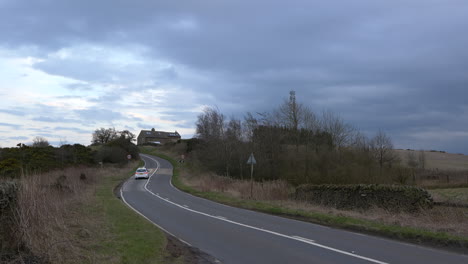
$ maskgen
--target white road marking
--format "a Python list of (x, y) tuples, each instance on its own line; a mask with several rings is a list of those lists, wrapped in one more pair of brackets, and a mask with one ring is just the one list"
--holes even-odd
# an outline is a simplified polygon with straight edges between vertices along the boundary
[[(302, 242), (310, 245), (325, 249), (339, 253), (371, 262), (381, 264), (389, 264), (385, 262), (355, 254), (345, 251), (317, 243), (310, 239), (300, 238), (296, 236), (291, 236), (269, 230), (256, 227), (226, 219), (221, 218), (217, 216), (212, 215), (202, 212), (191, 209), (178, 204), (167, 200), (149, 190), (147, 186), (155, 172), (159, 169), (160, 163), (156, 160), (151, 157), (147, 156), (146, 157), (156, 162), (157, 166), (156, 170), (151, 174), (149, 179), (143, 187), (151, 194), (156, 197), (173, 205), (188, 211), (218, 220), (223, 221), (236, 225), (255, 230), (267, 233), (281, 237), (293, 240)], [(171, 180), (169, 181), (171, 185), (172, 186)]]
[(183, 243), (187, 244), (187, 245), (192, 247), (193, 246), (189, 243), (181, 239), (176, 236), (159, 225), (154, 222), (144, 215), (137, 210), (128, 203), (125, 199), (123, 193), (123, 188), (127, 183), (127, 181), (126, 181), (120, 190), (120, 194), (123, 202), (130, 208), (138, 214), (142, 216), (142, 217), (146, 219), (157, 227), (159, 228), (168, 234), (176, 238)]
[(310, 242), (315, 242), (315, 240), (313, 240), (305, 238), (298, 236), (292, 236), (293, 238), (297, 238), (296, 239), (305, 241)]
[(186, 205), (182, 205), (184, 206), (183, 207), (188, 208), (190, 207)]

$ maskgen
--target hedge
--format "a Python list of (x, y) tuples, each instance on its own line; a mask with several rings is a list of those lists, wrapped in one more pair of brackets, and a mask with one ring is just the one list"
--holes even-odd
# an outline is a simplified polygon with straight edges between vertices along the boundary
[(429, 193), (424, 189), (412, 186), (392, 185), (380, 185), (376, 184), (366, 185), (358, 184), (360, 185), (302, 185), (297, 187), (295, 195), (297, 200), (300, 200), (315, 204), (335, 207), (339, 209), (368, 209), (372, 207), (378, 207), (393, 211), (403, 211), (414, 212), (421, 209), (432, 208), (433, 204), (433, 200)]

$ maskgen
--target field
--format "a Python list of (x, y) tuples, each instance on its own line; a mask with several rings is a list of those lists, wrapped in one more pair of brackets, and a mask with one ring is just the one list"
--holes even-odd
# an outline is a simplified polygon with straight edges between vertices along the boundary
[[(437, 152), (431, 151), (424, 151), (425, 156), (426, 160), (426, 169), (451, 170), (461, 171), (466, 170), (468, 171), (468, 155), (448, 153)], [(401, 159), (402, 164), (407, 164), (408, 158), (408, 154), (411, 152), (415, 154), (416, 160), (419, 154), (419, 151), (411, 150), (403, 150), (399, 149), (395, 150)]]
[(429, 191), (433, 197), (434, 200), (438, 202), (445, 202), (468, 205), (468, 188), (450, 188), (446, 189), (437, 189), (429, 190)]

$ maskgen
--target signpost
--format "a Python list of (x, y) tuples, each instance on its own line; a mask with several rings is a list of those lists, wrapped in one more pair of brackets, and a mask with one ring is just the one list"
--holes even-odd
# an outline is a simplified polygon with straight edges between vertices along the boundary
[(253, 174), (254, 164), (256, 164), (256, 161), (254, 156), (252, 152), (247, 162), (247, 164), (250, 164), (251, 166), (251, 182), (250, 186), (251, 188), (250, 193), (250, 197), (253, 198)]

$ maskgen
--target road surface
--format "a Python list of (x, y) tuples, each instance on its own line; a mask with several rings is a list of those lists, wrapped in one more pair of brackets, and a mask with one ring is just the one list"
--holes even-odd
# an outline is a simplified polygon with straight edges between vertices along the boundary
[(123, 200), (131, 207), (149, 220), (184, 242), (205, 252), (223, 263), (270, 263), (394, 263), (468, 263), (468, 256), (391, 240), (327, 227), (227, 206), (187, 194), (173, 187), (171, 183), (172, 167), (168, 161), (154, 156), (141, 155), (148, 169), (152, 169), (150, 180), (136, 180), (131, 178), (124, 183), (121, 190)]

